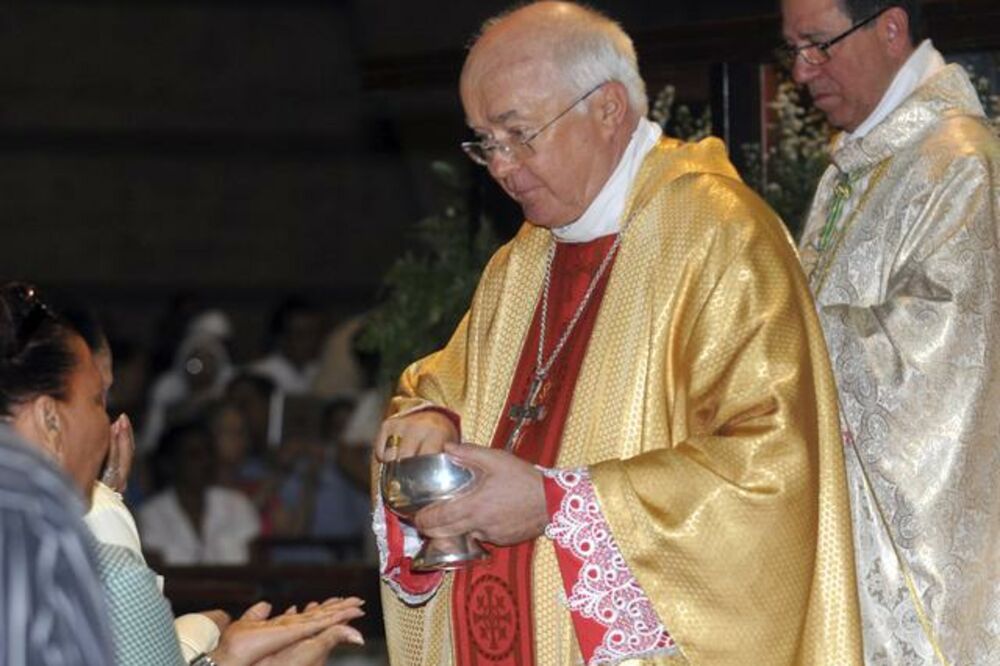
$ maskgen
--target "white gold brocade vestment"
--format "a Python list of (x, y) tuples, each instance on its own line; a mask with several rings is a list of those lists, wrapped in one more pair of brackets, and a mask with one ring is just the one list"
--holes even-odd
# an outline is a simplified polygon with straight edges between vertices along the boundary
[[(867, 664), (947, 665), (1000, 665), (1000, 248), (997, 243), (1000, 208), (1000, 142), (985, 125), (975, 91), (961, 67), (951, 64), (935, 74), (866, 136), (835, 149), (832, 165), (821, 181), (801, 243), (802, 259), (815, 295), (840, 393)], [(832, 225), (827, 218), (839, 195), (844, 211)]]

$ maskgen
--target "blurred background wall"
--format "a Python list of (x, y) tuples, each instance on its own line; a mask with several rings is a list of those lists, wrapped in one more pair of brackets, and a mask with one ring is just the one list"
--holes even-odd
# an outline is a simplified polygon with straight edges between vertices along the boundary
[[(242, 330), (259, 330), (267, 309), (285, 292), (303, 292), (327, 304), (335, 316), (364, 309), (375, 295), (381, 274), (407, 244), (407, 230), (435, 205), (428, 163), (445, 158), (467, 169), (457, 145), (466, 136), (455, 86), (466, 41), (484, 18), (508, 5), (504, 2), (405, 2), (385, 0), (144, 0), (12, 0), (0, 7), (0, 190), (3, 236), (0, 242), (0, 274), (73, 291), (100, 306), (120, 335), (142, 341), (151, 335), (150, 326), (174, 294), (185, 289), (229, 310)], [(598, 2), (632, 30), (768, 12), (770, 1), (716, 0), (702, 3)], [(517, 211), (501, 204), (495, 190), (487, 193), (508, 231), (517, 225)], [(253, 354), (261, 339), (244, 340), (244, 355)]]

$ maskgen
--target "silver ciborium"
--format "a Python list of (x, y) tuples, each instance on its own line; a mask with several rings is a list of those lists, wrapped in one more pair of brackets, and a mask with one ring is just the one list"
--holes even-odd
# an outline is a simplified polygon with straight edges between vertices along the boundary
[[(380, 488), (385, 505), (400, 517), (409, 520), (421, 509), (433, 503), (453, 499), (466, 493), (475, 485), (476, 471), (461, 465), (445, 452), (411, 457), (383, 463), (380, 478)], [(412, 570), (458, 569), (472, 562), (487, 558), (488, 554), (476, 540), (468, 534), (444, 538), (428, 538), (412, 562)]]

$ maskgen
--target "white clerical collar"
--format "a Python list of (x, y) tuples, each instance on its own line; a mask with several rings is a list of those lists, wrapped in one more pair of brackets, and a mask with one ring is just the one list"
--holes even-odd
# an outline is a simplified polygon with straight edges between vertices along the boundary
[(661, 126), (645, 118), (641, 118), (633, 133), (629, 143), (618, 164), (601, 190), (584, 213), (575, 221), (564, 226), (551, 229), (553, 234), (559, 242), (583, 243), (618, 232), (630, 188), (645, 157), (658, 142), (662, 134)]
[(868, 134), (902, 103), (908, 97), (927, 80), (946, 65), (942, 55), (934, 47), (929, 39), (925, 39), (911, 55), (897, 73), (889, 87), (872, 113), (851, 133), (844, 133), (843, 142), (862, 138)]

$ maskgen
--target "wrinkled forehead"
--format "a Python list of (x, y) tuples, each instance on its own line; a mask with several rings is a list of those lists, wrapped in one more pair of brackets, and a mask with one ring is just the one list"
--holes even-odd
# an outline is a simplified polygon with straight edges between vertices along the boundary
[(514, 53), (509, 50), (494, 50), (484, 53), (472, 53), (463, 71), (460, 86), (460, 93), (468, 124), (474, 127), (500, 126), (529, 117), (545, 109), (547, 102), (559, 96), (562, 79), (551, 59), (543, 54), (533, 53)]

